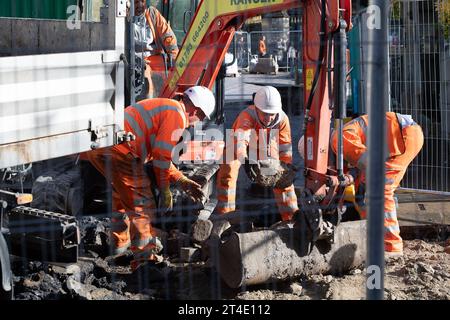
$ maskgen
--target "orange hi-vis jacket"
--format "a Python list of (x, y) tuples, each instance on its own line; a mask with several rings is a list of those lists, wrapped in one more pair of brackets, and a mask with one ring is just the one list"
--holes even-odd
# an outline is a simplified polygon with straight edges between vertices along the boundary
[(171, 55), (174, 60), (177, 56), (179, 51), (177, 44), (177, 40), (175, 34), (166, 20), (157, 9), (151, 6), (145, 10), (145, 16), (148, 24), (152, 32), (154, 40), (158, 50), (157, 54), (163, 52), (163, 51), (169, 55)]
[[(351, 153), (347, 153), (346, 161), (347, 161), (353, 166), (363, 170), (367, 167), (367, 152), (366, 141), (368, 121), (368, 115), (364, 115), (354, 119), (345, 125), (344, 130), (344, 149), (351, 150)], [(386, 127), (388, 131), (386, 145), (388, 159), (389, 158), (405, 153), (405, 145), (402, 133), (402, 122), (404, 125), (412, 123), (403, 115), (392, 112), (386, 112)], [(333, 146), (337, 145), (337, 135), (333, 134), (332, 145)]]
[(178, 142), (184, 129), (188, 127), (189, 121), (183, 104), (175, 100), (162, 98), (157, 98), (153, 99), (147, 99), (126, 108), (125, 113), (125, 130), (132, 133), (136, 136), (135, 140), (127, 143), (118, 145), (114, 147), (123, 153), (131, 153), (135, 156), (143, 160), (152, 160), (153, 165), (159, 189), (160, 188), (167, 187), (170, 183), (178, 180), (183, 174), (172, 164), (172, 151)]
[[(250, 106), (239, 114), (232, 127), (234, 139), (227, 138), (226, 154), (228, 155), (230, 148), (234, 150), (235, 156), (233, 160), (222, 164), (219, 171), (217, 185), (218, 199), (217, 212), (222, 214), (234, 211), (236, 208), (236, 192), (239, 169), (241, 165), (241, 161), (247, 157), (251, 160), (278, 159), (287, 163), (292, 163), (292, 151), (291, 132), (289, 120), (287, 116), (284, 112), (279, 113), (278, 117), (272, 125), (268, 128), (264, 127), (258, 118), (255, 106)], [(274, 188), (274, 194), (278, 208), (283, 220), (289, 220), (298, 209), (297, 199), (293, 185), (286, 188)]]
[(255, 106), (250, 106), (239, 114), (232, 127), (235, 137), (235, 141), (237, 158), (241, 159), (247, 156), (253, 161), (255, 156), (259, 160), (264, 160), (269, 158), (278, 159), (286, 163), (292, 163), (292, 149), (291, 132), (289, 120), (287, 116), (283, 111), (279, 113), (278, 117), (270, 127), (264, 127), (259, 120)]
[[(401, 252), (403, 249), (403, 244), (400, 235), (400, 230), (397, 218), (396, 207), (394, 197), (394, 193), (406, 172), (408, 166), (421, 150), (424, 140), (422, 129), (414, 121), (410, 116), (391, 112), (387, 112), (386, 117), (387, 139), (386, 150), (387, 158), (385, 164), (386, 175), (384, 212), (385, 218), (384, 222), (385, 230), (384, 239), (385, 247), (385, 251), (394, 252)], [(343, 129), (343, 151), (344, 159), (351, 165), (360, 169), (361, 174), (357, 179), (357, 183), (365, 182), (365, 171), (368, 159), (367, 146), (368, 115), (364, 115), (356, 118), (346, 124)], [(331, 146), (335, 153), (337, 149), (337, 135), (335, 131), (331, 138)], [(366, 214), (364, 206), (362, 205), (360, 214), (364, 219)]]

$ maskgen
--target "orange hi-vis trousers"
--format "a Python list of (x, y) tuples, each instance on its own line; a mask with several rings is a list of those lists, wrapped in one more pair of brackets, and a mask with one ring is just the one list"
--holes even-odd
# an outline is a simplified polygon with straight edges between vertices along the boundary
[[(267, 151), (270, 151), (271, 156), (280, 160), (286, 163), (292, 163), (292, 147), (291, 130), (288, 116), (283, 112), (280, 113), (277, 120), (268, 128), (263, 127), (257, 116), (256, 107), (251, 105), (239, 114), (232, 127), (235, 133), (234, 137), (238, 136), (242, 139), (227, 139), (228, 144), (233, 143), (234, 146), (229, 145), (225, 148), (231, 148), (235, 147), (236, 157), (227, 163), (221, 164), (218, 175), (217, 184), (218, 202), (216, 211), (220, 214), (228, 213), (236, 210), (236, 195), (238, 175), (241, 164), (240, 160), (247, 156), (258, 155), (265, 156)], [(286, 188), (274, 188), (274, 195), (280, 215), (284, 221), (291, 219), (294, 214), (298, 209), (297, 199), (293, 185)], [(265, 142), (261, 143), (262, 137)]]
[[(217, 196), (219, 201), (217, 205), (217, 212), (221, 214), (225, 214), (236, 210), (236, 201), (237, 179), (241, 162), (238, 160), (234, 160), (227, 164), (221, 164), (218, 176), (218, 181)], [(283, 222), (291, 219), (293, 215), (298, 209), (297, 199), (293, 185), (286, 188), (273, 188), (276, 203)]]
[(421, 150), (424, 140), (422, 130), (418, 124), (404, 128), (402, 131), (405, 144), (405, 153), (389, 158), (386, 163), (385, 205), (385, 251), (392, 252), (401, 252), (403, 248), (402, 240), (400, 236), (400, 230), (397, 218), (396, 205), (394, 199), (394, 193), (404, 176), (409, 165)]
[(115, 147), (109, 147), (87, 152), (86, 155), (88, 159), (92, 164), (112, 185), (113, 190), (112, 195), (112, 235), (113, 255), (125, 252), (131, 245), (131, 249), (142, 250), (148, 246), (155, 235), (153, 230), (151, 224), (156, 208), (155, 202), (151, 190), (151, 183), (144, 169), (143, 162), (138, 158), (134, 156), (130, 153), (126, 154), (116, 150)]
[[(391, 112), (386, 113), (388, 159), (385, 161), (386, 176), (384, 204), (385, 223), (385, 232), (384, 237), (385, 251), (392, 252), (403, 252), (403, 246), (397, 215), (394, 194), (404, 176), (409, 165), (418, 154), (422, 148), (424, 141), (424, 137), (421, 127), (410, 119), (403, 115)], [(344, 159), (352, 165), (360, 169), (361, 175), (358, 179), (361, 183), (365, 183), (365, 175), (364, 171), (366, 167), (367, 157), (366, 139), (368, 120), (367, 116), (362, 116), (351, 121), (344, 126), (343, 136), (344, 146)], [(337, 136), (335, 132), (332, 137), (332, 148), (336, 153), (337, 145)], [(366, 218), (365, 208), (361, 207), (360, 213), (362, 218)]]

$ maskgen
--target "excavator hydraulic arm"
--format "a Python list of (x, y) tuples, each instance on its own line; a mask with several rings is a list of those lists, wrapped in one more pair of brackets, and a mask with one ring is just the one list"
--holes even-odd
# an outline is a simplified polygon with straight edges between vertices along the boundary
[[(297, 224), (301, 228), (291, 232), (297, 233), (296, 249), (286, 254), (299, 255), (298, 266), (289, 276), (298, 275), (303, 272), (303, 255), (313, 252), (315, 242), (322, 239), (323, 234), (333, 239), (327, 242), (330, 246), (336, 238), (335, 228), (339, 222), (339, 213), (336, 221), (323, 221), (323, 213), (335, 211), (346, 184), (352, 182), (343, 172), (342, 167), (329, 165), (329, 139), (333, 114), (342, 124), (345, 108), (345, 72), (345, 33), (351, 26), (351, 0), (201, 0), (174, 66), (162, 88), (160, 97), (171, 98), (193, 85), (201, 85), (212, 88), (235, 33), (247, 19), (263, 14), (301, 7), (303, 16), (302, 48), (304, 96), (303, 101), (305, 117), (303, 131), (305, 138), (305, 189), (299, 200), (300, 211), (297, 215)], [(238, 285), (259, 283), (269, 279), (280, 278), (275, 269), (268, 269), (264, 275), (251, 275), (245, 272), (246, 261), (253, 261), (252, 256), (261, 254), (251, 250), (244, 250), (237, 240), (245, 235), (238, 235), (229, 239), (233, 244), (224, 242), (220, 249), (221, 260), (230, 263), (229, 257), (236, 257), (235, 266), (240, 272), (237, 280), (228, 281)], [(361, 248), (360, 238), (344, 236), (336, 245), (354, 248)], [(267, 243), (266, 235), (259, 235), (254, 233), (244, 242), (257, 246)], [(226, 282), (233, 276), (223, 272), (222, 276)], [(344, 232), (350, 227), (343, 225), (336, 232)], [(329, 251), (325, 250), (317, 259), (321, 258)], [(351, 265), (353, 261), (346, 261), (345, 266)]]
[(201, 85), (212, 88), (236, 30), (240, 28), (246, 19), (262, 14), (303, 7), (303, 39), (302, 44), (303, 62), (305, 121), (305, 144), (306, 152), (305, 167), (307, 167), (306, 186), (313, 194), (320, 193), (324, 194), (327, 181), (330, 123), (333, 110), (329, 100), (329, 93), (330, 81), (327, 75), (327, 56), (330, 52), (327, 42), (331, 35), (339, 29), (342, 16), (350, 27), (351, 0), (227, 0), (223, 1), (211, 0), (202, 0), (198, 7), (173, 68), (169, 74), (161, 90), (161, 97), (171, 98), (193, 85)]

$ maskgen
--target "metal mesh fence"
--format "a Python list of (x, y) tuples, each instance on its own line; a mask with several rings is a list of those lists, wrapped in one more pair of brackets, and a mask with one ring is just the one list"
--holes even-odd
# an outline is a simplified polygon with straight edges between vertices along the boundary
[(393, 6), (390, 28), (391, 91), (392, 101), (391, 107), (393, 111), (412, 115), (423, 128), (425, 139), (423, 150), (410, 166), (406, 175), (402, 182), (402, 187), (449, 192), (450, 162), (450, 99), (450, 44), (448, 36), (444, 35), (443, 27), (439, 23), (439, 17), (438, 6), (447, 1), (399, 1)]
[[(302, 34), (301, 31), (288, 30), (286, 31), (260, 31), (244, 32), (240, 31), (236, 33), (234, 40), (236, 47), (237, 64), (239, 69), (245, 72), (251, 72), (258, 60), (259, 55), (258, 48), (258, 43), (262, 36), (266, 36), (267, 56), (275, 61), (280, 72), (289, 72), (292, 76), (296, 67), (301, 69), (301, 62), (299, 58), (301, 55), (300, 48)], [(233, 52), (233, 46), (229, 49), (229, 53)]]
[[(79, 150), (44, 155), (43, 149), (63, 151), (71, 141), (49, 146), (33, 145), (40, 157), (32, 165), (10, 166), (1, 170), (0, 188), (13, 191), (8, 196), (15, 197), (15, 192), (33, 193), (35, 197), (30, 206), (7, 207), (6, 201), (0, 201), (1, 235), (8, 239), (16, 298), (24, 300), (37, 299), (139, 300), (166, 299), (297, 299), (319, 299), (340, 298), (340, 293), (331, 291), (332, 275), (321, 275), (325, 269), (338, 275), (342, 271), (338, 265), (344, 260), (346, 269), (354, 268), (355, 275), (362, 274), (366, 231), (361, 221), (352, 221), (354, 226), (332, 239), (341, 249), (331, 249), (330, 243), (320, 242), (311, 256), (297, 251), (300, 233), (279, 231), (288, 224), (280, 224), (280, 207), (288, 201), (280, 202), (272, 187), (262, 187), (250, 180), (248, 172), (241, 166), (235, 189), (236, 209), (227, 216), (227, 221), (214, 211), (222, 190), (217, 190), (217, 164), (180, 164), (178, 168), (187, 177), (200, 183), (207, 199), (202, 204), (194, 203), (176, 181), (170, 188), (173, 210), (158, 210), (164, 191), (157, 188), (153, 168), (130, 154), (122, 155), (122, 163), (111, 153), (98, 153), (97, 167), (104, 166), (102, 174), (86, 159), (86, 154), (56, 158)], [(415, 160), (403, 181), (405, 187), (430, 190), (449, 191), (450, 42), (444, 39), (432, 1), (402, 1), (392, 20), (390, 31), (391, 51), (392, 110), (411, 115), (423, 126), (426, 144), (420, 156)], [(264, 85), (278, 85), (291, 128), (293, 163), (297, 168), (293, 193), (300, 195), (304, 182), (303, 162), (297, 149), (304, 121), (301, 49), (302, 30), (237, 32), (224, 63), (228, 64), (225, 81), (223, 127), (219, 127), (213, 118), (207, 125), (216, 130), (230, 129), (239, 113), (253, 103), (253, 94)], [(60, 79), (81, 77), (71, 88), (83, 87), (83, 92), (63, 92), (57, 96), (34, 97), (39, 91), (26, 92), (32, 104), (17, 96), (16, 110), (33, 113), (41, 106), (49, 105), (48, 114), (38, 117), (45, 124), (60, 107), (61, 117), (69, 122), (82, 117), (84, 127), (73, 129), (89, 136), (77, 140), (88, 144), (87, 149), (112, 150), (114, 132), (105, 132), (93, 125), (94, 108), (102, 106), (99, 101), (112, 109), (112, 100), (124, 92), (116, 93), (117, 78), (111, 72), (119, 70), (119, 66), (103, 67), (111, 57), (102, 54), (94, 63), (74, 69), (69, 58), (61, 66), (54, 56), (50, 57), (58, 70), (49, 70), (44, 56), (40, 66), (42, 70), (31, 77), (44, 82), (56, 75)], [(121, 165), (133, 174), (123, 184), (131, 188), (121, 193), (113, 177)], [(268, 64), (262, 69), (256, 68), (260, 57), (258, 46), (263, 34), (266, 38)], [(112, 243), (119, 233), (133, 243), (118, 254), (111, 250), (119, 248)], [(0, 62), (0, 85), (14, 77), (2, 76), (3, 72), (17, 75), (19, 67), (15, 70)], [(293, 275), (295, 269), (315, 276), (295, 277), (295, 281), (278, 281)], [(84, 102), (87, 106), (82, 114), (75, 109), (66, 112), (68, 101), (78, 106)], [(123, 109), (112, 111), (106, 108), (111, 119), (123, 120)], [(356, 287), (365, 288), (365, 276), (359, 276), (353, 281)], [(46, 85), (56, 92), (65, 84), (60, 80)], [(168, 143), (152, 140), (151, 148), (167, 148)], [(143, 226), (146, 238), (130, 238)], [(26, 68), (18, 78), (27, 80), (30, 71)], [(183, 26), (179, 18), (176, 34), (182, 36)], [(244, 270), (259, 286), (246, 282)], [(91, 37), (90, 51), (96, 49), (96, 37)], [(5, 116), (7, 101), (0, 96), (0, 102), (6, 107), (0, 113)], [(24, 123), (17, 119), (13, 129), (21, 128)], [(134, 201), (132, 206), (123, 207), (125, 199)], [(96, 139), (107, 139), (107, 143), (96, 145)], [(163, 250), (156, 252), (157, 241), (161, 242)], [(245, 236), (249, 230), (258, 234), (253, 237)], [(22, 139), (37, 140), (41, 136)], [(6, 54), (14, 57), (16, 50)], [(46, 132), (51, 138), (57, 134)]]

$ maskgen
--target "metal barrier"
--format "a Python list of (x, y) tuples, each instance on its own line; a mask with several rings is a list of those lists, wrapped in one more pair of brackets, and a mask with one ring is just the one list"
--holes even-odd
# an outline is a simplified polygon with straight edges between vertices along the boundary
[[(236, 47), (237, 63), (239, 69), (248, 71), (251, 64), (257, 62), (258, 54), (258, 44), (260, 39), (263, 35), (266, 36), (267, 55), (273, 57), (277, 63), (280, 71), (293, 72), (296, 65), (298, 65), (301, 69), (301, 62), (299, 48), (302, 36), (301, 31), (272, 31), (236, 32), (235, 39)], [(229, 52), (232, 52), (233, 48), (231, 46)]]
[(408, 1), (402, 0), (393, 6), (391, 18), (390, 33), (391, 92), (391, 107), (393, 111), (411, 115), (423, 128), (425, 139), (424, 147), (418, 157), (414, 160), (402, 182), (402, 187), (449, 192), (450, 186), (450, 119), (450, 37), (445, 38), (442, 27), (439, 23), (438, 5), (448, 0), (429, 1)]

